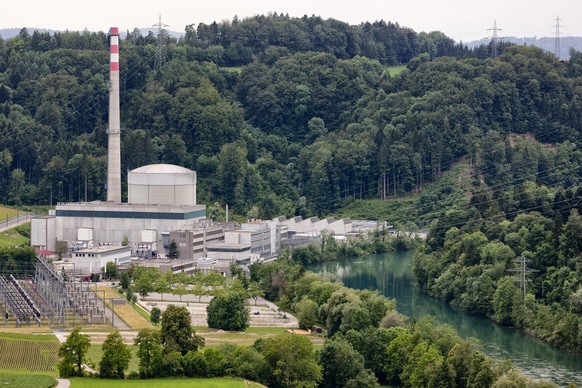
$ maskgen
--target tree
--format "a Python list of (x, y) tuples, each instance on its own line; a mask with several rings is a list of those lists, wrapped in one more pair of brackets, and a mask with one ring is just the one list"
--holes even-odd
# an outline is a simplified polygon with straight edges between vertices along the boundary
[(435, 347), (424, 342), (420, 342), (409, 355), (409, 357), (401, 375), (401, 380), (406, 386), (417, 387), (434, 387), (447, 386), (447, 382), (443, 373), (443, 369), (444, 358)]
[(105, 272), (109, 280), (110, 280), (117, 277), (118, 273), (118, 266), (116, 263), (112, 262), (108, 262), (106, 265), (105, 270)]
[[(343, 387), (354, 383), (362, 375), (368, 375), (372, 373), (364, 367), (364, 359), (352, 346), (344, 337), (335, 337), (326, 342), (321, 350), (319, 362), (322, 368), (322, 375), (323, 379), (321, 385), (324, 387)], [(374, 377), (372, 385), (366, 385), (374, 387), (378, 385)]]
[(140, 360), (139, 365), (139, 372), (142, 377), (147, 378), (151, 378), (156, 376), (159, 374), (160, 362), (162, 355), (162, 345), (160, 339), (160, 333), (158, 330), (148, 329), (142, 329), (134, 339), (134, 344), (138, 347), (137, 354)]
[(393, 340), (389, 344), (386, 350), (386, 358), (388, 362), (384, 365), (384, 370), (388, 382), (398, 385), (400, 382), (401, 377), (400, 376), (406, 364), (409, 355), (413, 347), (412, 340), (412, 336), (409, 331), (398, 327), (390, 329), (395, 331), (397, 334)]
[(253, 298), (256, 306), (258, 298), (264, 296), (264, 292), (261, 288), (259, 283), (255, 281), (251, 281), (248, 286), (247, 292), (248, 290), (249, 297)]
[(24, 192), (26, 173), (21, 169), (16, 169), (12, 171), (11, 175), (9, 196), (9, 200), (11, 204), (18, 206), (22, 205)]
[(188, 288), (191, 276), (184, 272), (180, 272), (173, 275), (173, 286), (170, 292), (175, 295), (179, 295), (180, 303), (182, 300), (182, 296), (191, 292)]
[(59, 373), (60, 377), (83, 376), (83, 365), (86, 360), (86, 355), (90, 345), (90, 336), (80, 333), (81, 327), (77, 327), (71, 331), (71, 332), (64, 343), (59, 348), (58, 354), (61, 359), (58, 365)]
[(122, 238), (121, 245), (124, 246), (129, 246), (130, 242), (129, 238), (127, 233), (125, 233)]
[(165, 347), (170, 347), (174, 345), (183, 356), (190, 351), (195, 351), (200, 347), (204, 346), (204, 338), (197, 335), (191, 326), (191, 316), (187, 309), (183, 306), (179, 307), (174, 305), (169, 305), (162, 315), (160, 335), (161, 344)]
[(157, 307), (153, 307), (151, 310), (151, 312), (150, 319), (152, 323), (157, 324), (160, 322), (161, 314), (161, 310)]
[(300, 328), (304, 329), (309, 330), (317, 323), (319, 308), (316, 302), (313, 301), (304, 295), (300, 302), (296, 303), (295, 310), (297, 313), (297, 317), (299, 322)]
[(171, 277), (167, 275), (172, 274), (172, 270), (168, 270), (165, 274), (163, 274), (155, 279), (154, 291), (159, 293), (161, 294), (161, 298), (163, 301), (163, 294), (169, 290), (169, 283), (168, 278)]
[(246, 346), (238, 346), (234, 352), (233, 369), (235, 371), (235, 375), (248, 380), (261, 382), (266, 380), (265, 375), (267, 364), (262, 354), (252, 347)]
[(160, 272), (158, 268), (150, 267), (145, 267), (139, 266), (134, 270), (133, 277), (133, 287), (135, 291), (139, 293), (142, 297), (146, 296), (151, 292), (155, 291), (155, 285), (156, 279), (161, 276)]
[(193, 285), (191, 290), (194, 295), (198, 296), (198, 303), (200, 303), (201, 299), (201, 297), (207, 294), (207, 290), (204, 284), (204, 279), (202, 274), (201, 273), (197, 273), (196, 275), (192, 277)]
[(127, 290), (130, 284), (130, 280), (129, 275), (127, 271), (123, 271), (121, 274), (120, 279), (120, 284), (123, 290)]
[(173, 239), (170, 243), (167, 256), (171, 259), (177, 259), (179, 256), (179, 251), (178, 251), (176, 242)]
[(309, 339), (303, 336), (292, 333), (284, 333), (264, 340), (262, 352), (268, 365), (269, 387), (317, 387), (321, 379), (321, 368), (317, 363), (317, 357), (314, 351), (313, 345)]
[(191, 377), (208, 377), (208, 367), (206, 359), (203, 352), (197, 351), (190, 351), (184, 356), (182, 361), (184, 368), (184, 372), (186, 376)]
[(495, 320), (502, 324), (508, 325), (512, 323), (512, 315), (515, 298), (516, 296), (520, 296), (521, 292), (515, 283), (515, 279), (511, 276), (506, 276), (500, 280), (493, 296), (493, 306), (495, 313)]
[(249, 311), (245, 304), (245, 298), (240, 292), (228, 291), (215, 296), (210, 302), (207, 307), (207, 312), (208, 316), (207, 320), (209, 328), (214, 328), (232, 331), (245, 331), (249, 324)]
[(123, 343), (123, 339), (119, 332), (116, 331), (108, 335), (102, 346), (103, 354), (100, 364), (100, 369), (99, 374), (101, 378), (112, 378), (123, 379), (125, 376), (125, 372), (127, 369), (132, 356), (129, 347)]
[(56, 251), (60, 260), (64, 254), (68, 252), (68, 245), (66, 241), (57, 241), (56, 246)]

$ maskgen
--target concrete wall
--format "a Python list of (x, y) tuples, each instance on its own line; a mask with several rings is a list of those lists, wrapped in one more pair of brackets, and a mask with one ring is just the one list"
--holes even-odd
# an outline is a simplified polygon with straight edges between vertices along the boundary
[(337, 220), (332, 217), (324, 219), (320, 219), (316, 217), (312, 217), (304, 220), (300, 217), (295, 217), (287, 220), (285, 217), (278, 217), (272, 221), (274, 222), (287, 227), (289, 231), (293, 231), (300, 234), (309, 234), (318, 235), (324, 230), (330, 231), (337, 235), (343, 235), (352, 232), (352, 221), (349, 219), (341, 219)]
[(49, 216), (47, 217), (35, 217), (31, 218), (31, 246), (50, 251), (56, 251), (56, 217)]
[[(137, 249), (137, 244), (142, 242), (142, 231), (148, 229), (157, 231), (157, 245), (161, 247), (161, 232), (168, 232), (185, 228), (205, 218), (205, 205), (187, 206), (157, 206), (99, 203), (84, 203), (80, 204), (72, 204), (58, 205), (56, 209), (57, 218), (56, 223), (56, 239), (67, 241), (76, 241), (78, 228), (88, 228), (93, 229), (93, 237), (96, 245), (100, 243), (111, 243), (119, 246), (126, 233), (133, 249)], [(59, 215), (62, 214), (80, 214), (79, 216), (73, 215)], [(113, 217), (105, 216), (111, 212)]]

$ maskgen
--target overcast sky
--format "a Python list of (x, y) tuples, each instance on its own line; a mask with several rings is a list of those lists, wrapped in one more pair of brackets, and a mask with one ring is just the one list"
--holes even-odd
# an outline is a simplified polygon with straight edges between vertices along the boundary
[(555, 19), (559, 15), (562, 36), (582, 36), (582, 0), (492, 0), (488, 1), (436, 0), (243, 0), (202, 1), (190, 0), (161, 0), (98, 0), (94, 1), (78, 0), (3, 0), (0, 6), (0, 28), (27, 27), (76, 30), (107, 31), (110, 26), (117, 26), (122, 30), (131, 30), (135, 27), (149, 27), (157, 22), (160, 14), (164, 23), (168, 24), (171, 31), (183, 32), (186, 25), (233, 19), (236, 14), (240, 18), (272, 12), (287, 13), (291, 16), (316, 15), (326, 18), (333, 18), (353, 24), (368, 21), (382, 20), (395, 22), (419, 32), (439, 30), (455, 40), (471, 41), (491, 36), (491, 29), (495, 19), (501, 36), (555, 36)]

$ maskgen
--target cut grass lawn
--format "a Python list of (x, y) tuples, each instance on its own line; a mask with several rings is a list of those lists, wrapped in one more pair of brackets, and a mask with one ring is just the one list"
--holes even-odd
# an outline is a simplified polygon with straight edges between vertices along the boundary
[[(93, 363), (95, 370), (99, 371), (99, 363), (103, 355), (102, 345), (92, 344), (89, 348), (87, 355), (88, 359)], [(133, 371), (138, 372), (139, 370), (139, 359), (137, 355), (137, 347), (133, 345), (128, 345), (132, 355), (126, 374)]]
[(71, 388), (89, 388), (144, 387), (169, 388), (192, 388), (239, 388), (252, 387), (257, 388), (264, 387), (260, 384), (239, 379), (227, 378), (212, 378), (208, 379), (196, 378), (175, 378), (161, 379), (139, 380), (114, 380), (102, 379), (72, 378), (71, 381)]
[(25, 374), (6, 372), (0, 372), (0, 386), (4, 386), (14, 388), (50, 388), (54, 386), (56, 382), (54, 378), (47, 375), (37, 374)]

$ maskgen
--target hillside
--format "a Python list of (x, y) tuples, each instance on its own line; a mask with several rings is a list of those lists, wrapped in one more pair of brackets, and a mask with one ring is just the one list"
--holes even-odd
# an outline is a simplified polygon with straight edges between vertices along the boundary
[[(523, 45), (537, 47), (542, 49), (550, 53), (555, 53), (555, 37), (525, 37), (505, 36), (500, 39), (505, 42), (509, 42), (518, 45)], [(560, 54), (559, 56), (561, 60), (568, 60), (570, 56), (570, 49), (573, 49), (577, 51), (582, 51), (582, 37), (570, 36), (560, 36)], [(465, 42), (469, 48), (475, 48), (483, 45), (487, 45), (490, 43), (490, 39), (475, 40), (477, 41)]]
[[(225, 204), (241, 218), (270, 219), (279, 215), (325, 216), (331, 214), (383, 220), (409, 228), (428, 228), (429, 234), (415, 267), (418, 282), (430, 293), (472, 311), (517, 326), (559, 346), (580, 350), (581, 345), (573, 330), (580, 321), (582, 231), (579, 227), (582, 125), (582, 53), (574, 50), (569, 61), (561, 61), (540, 48), (502, 43), (494, 60), (487, 46), (468, 48), (439, 33), (420, 33), (383, 21), (352, 26), (337, 20), (272, 14), (188, 28), (183, 39), (162, 38), (164, 56), (156, 61), (157, 39), (132, 30), (120, 44), (122, 172), (152, 163), (174, 163), (198, 171), (198, 202), (208, 205), (208, 215), (218, 217)], [(109, 43), (105, 33), (23, 33), (0, 44), (0, 203), (53, 205), (61, 201), (105, 200), (106, 143)], [(508, 271), (522, 255), (533, 262), (532, 285), (519, 301)], [(529, 314), (561, 328), (554, 336), (547, 327), (527, 326)], [(467, 281), (449, 289), (451, 276)]]
[(463, 158), (455, 163), (440, 177), (433, 182), (429, 182), (420, 189), (418, 193), (410, 193), (394, 196), (389, 196), (387, 200), (373, 199), (356, 199), (334, 214), (338, 217), (347, 217), (354, 219), (385, 220), (390, 224), (395, 224), (407, 228), (427, 228), (431, 222), (444, 212), (467, 206), (470, 198), (471, 188), (472, 169), (467, 158)]

